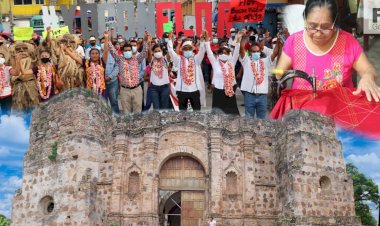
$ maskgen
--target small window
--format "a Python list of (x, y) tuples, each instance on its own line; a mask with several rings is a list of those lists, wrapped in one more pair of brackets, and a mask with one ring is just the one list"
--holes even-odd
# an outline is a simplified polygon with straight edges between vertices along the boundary
[(36, 4), (44, 4), (44, 0), (36, 0)]
[(52, 213), (54, 209), (55, 205), (53, 198), (50, 196), (45, 196), (45, 197), (41, 199), (40, 204), (41, 208), (43, 213), (47, 215), (48, 214)]
[(31, 5), (32, 4), (32, 0), (14, 0), (14, 5)]
[(128, 187), (128, 193), (133, 194), (137, 194), (139, 192), (139, 188), (140, 180), (139, 175), (138, 173), (134, 171), (135, 172), (131, 172), (129, 176)]
[(235, 172), (228, 172), (226, 175), (226, 193), (229, 195), (234, 195), (238, 193), (237, 190), (237, 176)]
[(319, 184), (322, 191), (325, 191), (330, 189), (331, 187), (331, 180), (326, 176), (322, 176), (319, 181)]

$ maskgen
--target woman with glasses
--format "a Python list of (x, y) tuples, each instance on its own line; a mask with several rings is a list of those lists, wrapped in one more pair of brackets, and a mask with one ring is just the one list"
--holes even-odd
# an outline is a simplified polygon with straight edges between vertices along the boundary
[[(374, 100), (378, 103), (380, 96), (380, 88), (375, 84), (376, 71), (373, 65), (369, 62), (360, 45), (354, 37), (349, 33), (337, 28), (338, 6), (335, 0), (308, 0), (306, 4), (304, 14), (305, 26), (305, 30), (295, 33), (288, 37), (284, 45), (282, 54), (276, 68), (285, 70), (292, 69), (304, 71), (310, 75), (314, 73), (317, 78), (317, 90), (326, 90), (340, 86), (344, 87), (353, 88), (352, 78), (351, 78), (353, 70), (356, 70), (361, 77), (357, 90), (352, 93), (357, 96), (364, 90), (368, 101)], [(304, 80), (296, 78), (293, 82), (293, 89), (307, 89), (312, 90), (311, 85)], [(277, 75), (278, 80), (281, 76)]]

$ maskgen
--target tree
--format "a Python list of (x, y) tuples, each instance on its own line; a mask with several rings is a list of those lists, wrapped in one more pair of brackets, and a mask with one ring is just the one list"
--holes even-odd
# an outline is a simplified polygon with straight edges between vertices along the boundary
[(372, 179), (368, 178), (362, 173), (359, 172), (358, 168), (351, 163), (348, 163), (346, 166), (347, 173), (351, 175), (353, 181), (354, 191), (355, 207), (356, 215), (360, 217), (363, 225), (376, 226), (376, 222), (375, 218), (371, 214), (370, 208), (367, 202), (373, 202), (379, 209), (380, 205), (379, 192), (378, 186), (374, 183)]
[(9, 226), (10, 224), (9, 218), (8, 220), (4, 215), (0, 214), (0, 226)]

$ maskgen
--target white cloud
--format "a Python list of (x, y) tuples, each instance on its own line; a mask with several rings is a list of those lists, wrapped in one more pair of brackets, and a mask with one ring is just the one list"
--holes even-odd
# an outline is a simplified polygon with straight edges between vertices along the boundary
[(22, 117), (12, 116), (3, 115), (0, 119), (0, 142), (8, 142), (18, 144), (28, 144), (29, 140), (29, 129), (26, 123)]
[(22, 179), (16, 176), (12, 176), (6, 179), (1, 182), (0, 183), (0, 192), (5, 193), (12, 193), (14, 192), (21, 187), (22, 183)]
[(355, 165), (358, 166), (364, 164), (367, 168), (368, 166), (368, 164), (373, 165), (379, 167), (380, 165), (380, 159), (376, 153), (371, 152), (363, 155), (358, 155), (352, 154), (347, 157), (347, 159)]
[(8, 218), (10, 219), (12, 203), (13, 194), (7, 193), (9, 194), (5, 194), (3, 198), (0, 199), (0, 214), (2, 214)]

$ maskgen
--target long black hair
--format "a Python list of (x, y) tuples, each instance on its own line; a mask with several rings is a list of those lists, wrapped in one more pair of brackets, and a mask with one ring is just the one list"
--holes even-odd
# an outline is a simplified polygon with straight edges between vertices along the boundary
[(304, 19), (306, 19), (312, 10), (316, 7), (326, 7), (330, 12), (331, 20), (337, 22), (339, 18), (338, 17), (338, 5), (336, 1), (337, 0), (308, 0), (306, 3), (304, 13), (303, 12)]

